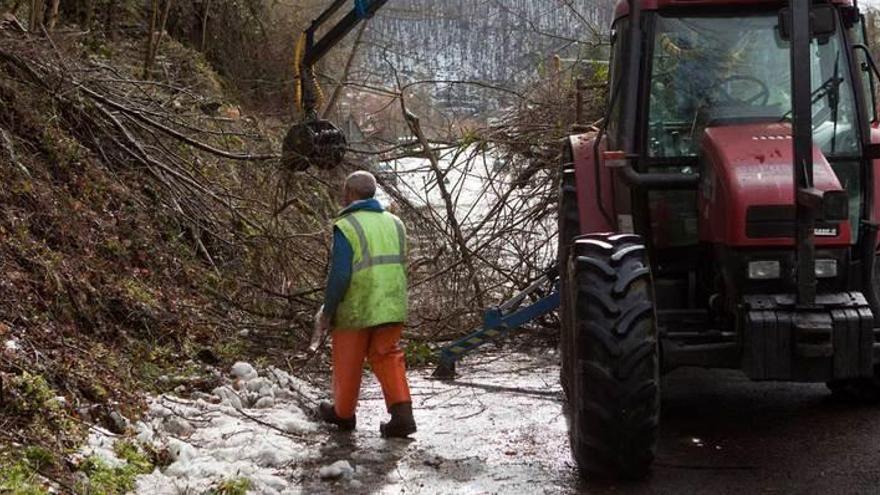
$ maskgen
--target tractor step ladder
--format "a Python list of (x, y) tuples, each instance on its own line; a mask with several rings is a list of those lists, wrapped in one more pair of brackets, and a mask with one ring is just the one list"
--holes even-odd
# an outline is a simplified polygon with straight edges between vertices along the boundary
[[(489, 308), (484, 312), (483, 325), (467, 335), (441, 348), (439, 352), (439, 364), (432, 377), (446, 380), (455, 378), (455, 366), (457, 361), (467, 354), (490, 341), (506, 336), (509, 332), (554, 310), (560, 305), (560, 295), (558, 285), (558, 271), (554, 266), (518, 294), (496, 307)], [(526, 305), (522, 304), (533, 295), (538, 299)]]

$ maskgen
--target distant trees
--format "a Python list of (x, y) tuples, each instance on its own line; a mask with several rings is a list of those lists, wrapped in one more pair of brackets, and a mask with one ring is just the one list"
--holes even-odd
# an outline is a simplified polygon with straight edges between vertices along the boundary
[[(143, 36), (142, 74), (147, 77), (156, 70), (162, 52), (161, 47), (170, 37), (203, 53), (205, 57), (227, 80), (246, 102), (271, 108), (288, 107), (293, 84), (292, 55), (294, 42), (309, 20), (329, 4), (324, 0), (293, 0), (281, 2), (274, 0), (188, 0), (184, 1), (162, 0), (0, 0), (0, 11), (14, 14), (30, 32), (41, 35), (43, 30), (50, 32), (63, 26), (103, 35), (106, 39), (114, 39), (123, 34), (127, 36)], [(345, 66), (344, 56), (332, 54), (329, 73), (334, 74)]]

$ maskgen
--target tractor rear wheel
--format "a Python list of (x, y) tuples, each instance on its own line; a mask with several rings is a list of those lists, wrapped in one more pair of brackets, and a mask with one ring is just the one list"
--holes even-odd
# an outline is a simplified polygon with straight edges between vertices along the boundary
[[(574, 240), (580, 233), (580, 225), (575, 182), (575, 171), (573, 163), (563, 163), (560, 172), (558, 216), (558, 239), (557, 262), (561, 294), (565, 294), (568, 290), (568, 279), (566, 267), (570, 249)], [(562, 305), (559, 316), (561, 328), (560, 335), (560, 352), (562, 356), (562, 364), (560, 372), (561, 385), (565, 394), (569, 394), (570, 384), (572, 380), (570, 366), (572, 359), (567, 354), (571, 348), (571, 330), (570, 315), (565, 312), (566, 306)]]
[(570, 443), (573, 455), (582, 475), (631, 479), (640, 479), (648, 474), (655, 452), (660, 409), (659, 358), (651, 278), (644, 245), (640, 237), (633, 235), (595, 234), (576, 238), (568, 262), (569, 291), (563, 294), (563, 311), (570, 314), (572, 348), (566, 354), (571, 361), (562, 365), (572, 370), (570, 388), (567, 394)]

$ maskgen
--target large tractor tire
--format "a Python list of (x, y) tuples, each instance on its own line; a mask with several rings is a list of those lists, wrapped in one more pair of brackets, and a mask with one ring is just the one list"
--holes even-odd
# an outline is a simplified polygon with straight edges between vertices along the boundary
[(571, 361), (563, 363), (563, 369), (570, 369), (572, 378), (567, 395), (567, 409), (572, 453), (582, 475), (607, 478), (640, 479), (648, 474), (655, 452), (660, 410), (659, 357), (651, 277), (641, 237), (633, 235), (595, 234), (576, 238), (567, 265), (569, 281), (567, 293), (563, 293), (563, 312), (571, 315), (571, 349), (562, 355)]
[[(575, 171), (573, 163), (568, 162), (562, 165), (560, 172), (558, 216), (558, 239), (557, 262), (561, 294), (567, 293), (568, 289), (567, 265), (570, 249), (575, 239), (580, 233), (580, 225), (575, 182)], [(562, 305), (559, 316), (561, 326), (560, 337), (560, 352), (562, 356), (562, 364), (560, 374), (561, 383), (564, 393), (568, 395), (572, 378), (570, 366), (572, 359), (568, 353), (571, 348), (571, 331), (570, 314), (565, 313), (566, 306)]]

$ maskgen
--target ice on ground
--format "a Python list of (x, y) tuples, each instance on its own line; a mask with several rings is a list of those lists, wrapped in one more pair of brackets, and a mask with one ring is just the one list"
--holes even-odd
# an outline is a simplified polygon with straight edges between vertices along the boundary
[(231, 375), (242, 380), (247, 381), (257, 378), (258, 374), (254, 367), (250, 364), (245, 362), (238, 362), (233, 365), (231, 371)]
[(95, 457), (101, 460), (109, 467), (118, 467), (125, 463), (115, 455), (114, 444), (118, 437), (109, 431), (97, 426), (93, 426), (89, 432), (88, 439), (85, 447), (79, 452), (84, 458)]
[(152, 444), (154, 439), (154, 432), (152, 428), (147, 424), (141, 421), (140, 421), (135, 424), (136, 439), (138, 443), (143, 444)]
[(342, 477), (349, 478), (354, 475), (354, 469), (347, 460), (339, 460), (330, 465), (324, 466), (319, 469), (319, 476), (323, 479), (334, 479)]
[(172, 435), (179, 437), (188, 437), (193, 433), (194, 429), (193, 425), (185, 419), (180, 417), (173, 416), (166, 418), (163, 425), (165, 430)]
[(243, 404), (241, 396), (228, 385), (215, 388), (212, 392), (212, 394), (219, 398), (221, 403), (222, 404), (233, 408), (239, 410), (243, 408)]
[(261, 397), (255, 402), (254, 408), (259, 409), (265, 409), (269, 408), (274, 407), (275, 403), (274, 398), (270, 397)]
[(287, 494), (300, 492), (294, 477), (290, 475), (291, 467), (321, 458), (318, 445), (306, 435), (317, 431), (319, 427), (304, 411), (301, 406), (321, 396), (311, 385), (273, 367), (261, 377), (249, 363), (238, 362), (232, 368), (230, 374), (237, 382), (216, 387), (210, 395), (203, 394), (194, 400), (165, 395), (154, 398), (151, 402), (148, 416), (136, 426), (138, 438), (148, 442), (156, 449), (167, 449), (173, 462), (163, 469), (158, 469), (137, 479), (136, 493), (176, 495), (180, 493), (204, 493), (226, 479), (247, 478), (251, 483), (251, 493), (268, 494)]

